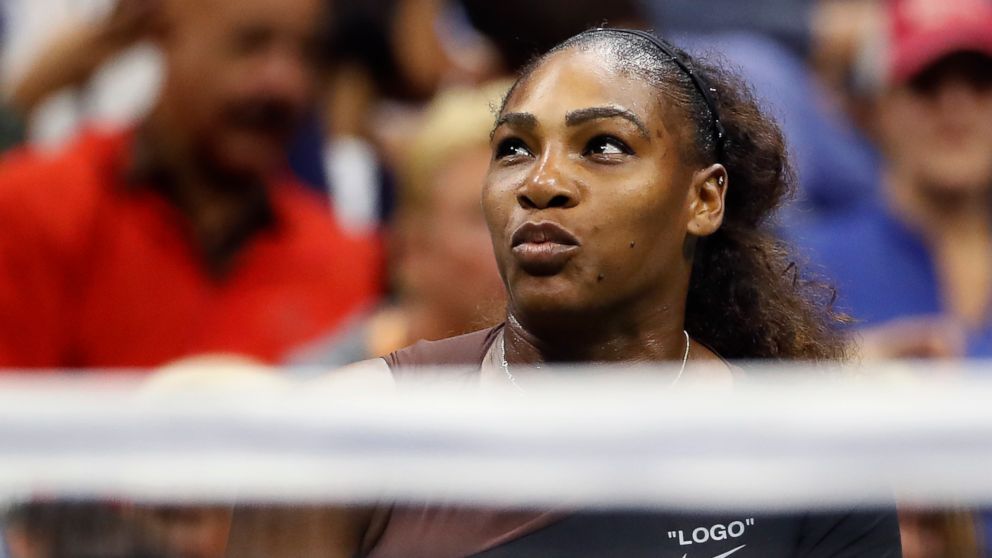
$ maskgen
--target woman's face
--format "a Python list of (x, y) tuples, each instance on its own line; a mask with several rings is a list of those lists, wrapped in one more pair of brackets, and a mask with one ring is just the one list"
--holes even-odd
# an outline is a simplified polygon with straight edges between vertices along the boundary
[(685, 245), (699, 206), (692, 184), (698, 173), (683, 161), (681, 127), (672, 119), (654, 87), (638, 77), (615, 71), (602, 51), (571, 49), (551, 55), (516, 89), (497, 122), (492, 141), (493, 154), (483, 193), (483, 204), (499, 268), (510, 294), (510, 313), (525, 322), (532, 317), (609, 314), (626, 309), (682, 312), (691, 264)]

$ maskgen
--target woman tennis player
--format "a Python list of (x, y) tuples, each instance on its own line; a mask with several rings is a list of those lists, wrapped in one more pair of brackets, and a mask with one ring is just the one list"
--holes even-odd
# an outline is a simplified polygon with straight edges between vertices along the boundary
[[(499, 327), (437, 342), (424, 342), (360, 365), (398, 379), (412, 366), (469, 364), (485, 382), (506, 382), (524, 391), (544, 363), (620, 363), (673, 362), (691, 376), (687, 362), (739, 359), (830, 360), (844, 358), (843, 340), (836, 334), (828, 296), (798, 278), (785, 252), (768, 228), (769, 216), (794, 186), (782, 135), (775, 123), (761, 112), (745, 86), (719, 67), (697, 60), (646, 32), (596, 28), (565, 41), (528, 67), (507, 95), (492, 133), (492, 159), (482, 199), (499, 267), (508, 292), (508, 319)], [(674, 557), (678, 558), (889, 557), (901, 555), (895, 511), (753, 517), (745, 514), (500, 512), (427, 504), (386, 509), (364, 529), (361, 555), (372, 558), (541, 557)], [(731, 382), (735, 371), (726, 364), (721, 374)]]
[[(482, 199), (499, 267), (509, 295), (507, 322), (496, 328), (436, 342), (424, 342), (392, 354), (372, 366), (388, 366), (393, 377), (416, 365), (471, 364), (484, 380), (509, 382), (522, 391), (543, 362), (674, 362), (684, 369), (687, 362), (729, 359), (839, 359), (844, 357), (844, 342), (836, 333), (827, 295), (797, 278), (784, 250), (768, 228), (769, 216), (794, 186), (782, 135), (775, 123), (761, 112), (745, 86), (719, 67), (702, 62), (645, 32), (595, 28), (563, 42), (526, 69), (507, 95), (492, 133), (492, 159)], [(778, 517), (694, 516), (676, 513), (507, 513), (426, 505), (393, 508), (368, 530), (364, 554), (371, 557), (625, 556), (725, 557), (862, 556), (874, 558), (901, 554), (895, 513), (798, 514)]]

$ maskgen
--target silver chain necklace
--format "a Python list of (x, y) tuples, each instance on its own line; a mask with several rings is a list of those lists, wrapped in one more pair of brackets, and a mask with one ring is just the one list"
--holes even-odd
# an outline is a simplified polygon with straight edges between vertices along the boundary
[[(499, 359), (502, 370), (509, 381), (519, 392), (523, 393), (525, 390), (519, 386), (514, 375), (510, 372), (508, 362), (506, 358), (505, 343), (505, 332), (501, 332), (499, 338)], [(675, 379), (671, 385), (674, 386), (681, 378), (685, 370), (690, 350), (690, 337), (687, 331), (683, 330), (685, 338), (685, 348), (680, 369)]]

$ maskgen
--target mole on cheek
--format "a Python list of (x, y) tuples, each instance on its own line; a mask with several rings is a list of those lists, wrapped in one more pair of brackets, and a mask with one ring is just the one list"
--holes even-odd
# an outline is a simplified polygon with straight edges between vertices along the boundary
[(605, 277), (601, 272), (597, 277), (597, 282), (602, 282), (605, 278)]
[(634, 248), (636, 244), (636, 242), (635, 241), (631, 241), (629, 245), (631, 247), (629, 248)]

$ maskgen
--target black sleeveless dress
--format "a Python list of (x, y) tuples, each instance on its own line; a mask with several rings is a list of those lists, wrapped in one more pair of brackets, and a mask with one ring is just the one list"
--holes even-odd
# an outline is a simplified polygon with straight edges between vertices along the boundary
[[(420, 505), (405, 505), (382, 511), (382, 520), (363, 556), (370, 558), (595, 558), (607, 557), (642, 558), (674, 557), (679, 558), (817, 558), (840, 557), (892, 558), (901, 556), (899, 529), (895, 510), (765, 515), (742, 512), (695, 514), (682, 510), (613, 512), (581, 511), (529, 511), (463, 508), (429, 501)], [(502, 329), (498, 327), (435, 342), (421, 342), (384, 357), (398, 383), (417, 373), (417, 367), (436, 365), (463, 367), (466, 375), (478, 374), (488, 351)]]

